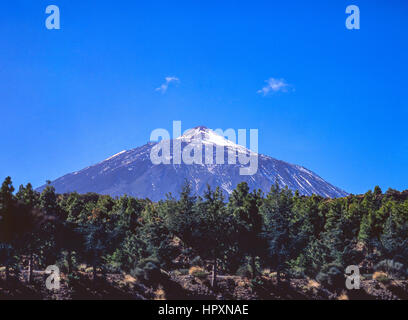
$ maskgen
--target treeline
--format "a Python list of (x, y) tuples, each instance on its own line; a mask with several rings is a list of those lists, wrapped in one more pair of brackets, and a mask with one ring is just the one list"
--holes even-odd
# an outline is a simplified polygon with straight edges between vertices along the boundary
[(405, 278), (407, 274), (408, 244), (408, 191), (400, 192), (390, 189), (384, 194), (379, 187), (362, 195), (351, 195), (345, 198), (329, 199), (314, 195), (307, 198), (275, 184), (267, 195), (258, 190), (250, 191), (246, 183), (240, 183), (227, 200), (219, 188), (215, 190), (208, 189), (203, 197), (194, 195), (187, 182), (178, 198), (168, 195), (167, 199), (157, 202), (125, 196), (115, 199), (109, 196), (91, 193), (82, 195), (75, 193), (58, 195), (49, 183), (41, 193), (34, 191), (31, 185), (21, 186), (16, 193), (8, 176), (2, 184), (0, 192), (0, 264), (7, 277), (18, 275), (22, 270), (26, 270), (26, 279), (30, 283), (33, 269), (44, 269), (49, 265), (58, 265), (70, 277), (75, 277), (80, 264), (92, 268), (94, 279), (107, 273), (123, 272), (148, 281), (160, 281), (161, 270), (184, 270), (196, 265), (212, 274), (211, 283), (216, 286), (217, 274), (240, 275), (255, 279), (265, 268), (275, 271), (278, 282), (293, 277), (310, 277), (329, 287), (344, 286), (344, 270), (349, 265), (360, 265), (362, 274), (371, 273), (380, 269), (395, 277)]

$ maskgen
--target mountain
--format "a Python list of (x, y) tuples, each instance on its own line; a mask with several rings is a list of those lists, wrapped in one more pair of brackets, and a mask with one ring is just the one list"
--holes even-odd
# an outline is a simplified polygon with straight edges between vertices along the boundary
[[(258, 156), (258, 171), (252, 175), (240, 175), (240, 169), (249, 165), (241, 165), (238, 156), (247, 156), (251, 154), (249, 150), (226, 139), (208, 128), (201, 126), (188, 130), (185, 134), (174, 140), (166, 140), (172, 151), (174, 146), (180, 145), (182, 150), (187, 147), (191, 148), (200, 147), (204, 150), (211, 150), (201, 156), (203, 160), (201, 164), (188, 164), (184, 161), (180, 164), (174, 164), (173, 152), (164, 159), (171, 164), (153, 164), (149, 154), (164, 143), (151, 142), (137, 148), (120, 152), (99, 163), (57, 179), (51, 183), (58, 193), (76, 192), (81, 193), (92, 192), (114, 196), (120, 196), (124, 194), (141, 198), (148, 198), (155, 201), (165, 198), (166, 194), (170, 192), (177, 196), (186, 180), (190, 182), (193, 190), (198, 194), (202, 195), (208, 183), (212, 188), (219, 186), (228, 194), (241, 182), (246, 181), (251, 189), (258, 188), (267, 193), (272, 185), (277, 181), (281, 187), (287, 186), (293, 190), (297, 190), (303, 195), (317, 194), (326, 197), (333, 198), (347, 196), (346, 192), (330, 184), (311, 171), (301, 166), (287, 163), (265, 155), (252, 153)], [(230, 159), (235, 159), (236, 164), (228, 164), (228, 153), (235, 155)], [(224, 158), (224, 164), (206, 164), (210, 162)], [(216, 150), (223, 150), (221, 156), (218, 151), (218, 158)], [(45, 186), (38, 188), (40, 192)]]

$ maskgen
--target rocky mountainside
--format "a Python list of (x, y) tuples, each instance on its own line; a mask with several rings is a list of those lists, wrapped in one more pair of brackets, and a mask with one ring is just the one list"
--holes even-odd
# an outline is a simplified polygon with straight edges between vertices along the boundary
[[(164, 199), (167, 193), (178, 194), (186, 180), (190, 182), (193, 190), (198, 194), (202, 195), (208, 183), (212, 188), (219, 186), (228, 194), (241, 182), (246, 181), (251, 189), (258, 188), (265, 192), (269, 191), (271, 186), (277, 181), (281, 187), (287, 186), (293, 190), (297, 190), (303, 195), (317, 194), (326, 197), (333, 198), (347, 196), (346, 192), (330, 184), (311, 171), (299, 165), (292, 164), (261, 154), (257, 154), (258, 161), (257, 172), (252, 175), (240, 175), (240, 168), (250, 166), (240, 164), (238, 155), (251, 155), (249, 150), (228, 140), (211, 130), (204, 127), (196, 127), (175, 140), (168, 141), (172, 150), (175, 145), (180, 145), (183, 151), (186, 146), (200, 147), (204, 150), (211, 150), (200, 155), (201, 163), (186, 164), (183, 160), (180, 164), (173, 164), (173, 153), (170, 154), (169, 164), (153, 164), (150, 156), (152, 148), (159, 147), (155, 141), (137, 148), (120, 152), (99, 163), (76, 172), (70, 173), (52, 182), (58, 193), (76, 192), (81, 193), (92, 192), (114, 196), (127, 195), (154, 200)], [(216, 164), (216, 159), (220, 159), (219, 150), (223, 151), (224, 164)], [(235, 160), (236, 164), (229, 164), (228, 159), (229, 152)], [(44, 186), (37, 189), (41, 191)]]

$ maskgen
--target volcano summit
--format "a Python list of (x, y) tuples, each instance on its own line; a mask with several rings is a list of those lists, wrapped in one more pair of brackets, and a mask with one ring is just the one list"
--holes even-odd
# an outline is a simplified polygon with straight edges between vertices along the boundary
[[(210, 129), (201, 126), (187, 131), (178, 138), (168, 140), (170, 153), (166, 155), (168, 161), (157, 164), (152, 163), (151, 155), (161, 142), (150, 142), (137, 148), (120, 152), (99, 163), (61, 177), (51, 183), (58, 193), (76, 192), (81, 193), (92, 192), (114, 196), (128, 195), (141, 198), (148, 198), (154, 201), (164, 199), (167, 193), (178, 194), (186, 180), (190, 182), (193, 191), (199, 195), (203, 194), (208, 183), (212, 188), (219, 186), (226, 194), (230, 194), (238, 184), (245, 181), (251, 189), (260, 189), (266, 193), (270, 190), (271, 186), (276, 182), (282, 187), (288, 186), (292, 190), (298, 190), (301, 195), (317, 195), (333, 198), (347, 196), (346, 192), (330, 184), (311, 171), (301, 166), (292, 164), (264, 155), (256, 153), (257, 159), (257, 172), (251, 175), (241, 175), (240, 171), (249, 165), (243, 165), (241, 160), (246, 157), (249, 164), (255, 152), (248, 149), (229, 140)], [(180, 157), (174, 151), (176, 146), (181, 148), (186, 155), (192, 155), (184, 150), (189, 146), (200, 146), (207, 150), (198, 156), (203, 157), (203, 161), (194, 161), (190, 164), (175, 161), (174, 157)], [(220, 165), (220, 156), (225, 160)], [(40, 192), (45, 186), (38, 188)], [(208, 150), (212, 150), (210, 156)]]

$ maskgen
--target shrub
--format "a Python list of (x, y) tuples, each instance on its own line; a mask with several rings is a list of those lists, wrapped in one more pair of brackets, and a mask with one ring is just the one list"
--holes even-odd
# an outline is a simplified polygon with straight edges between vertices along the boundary
[(208, 274), (207, 273), (204, 269), (198, 266), (194, 266), (189, 269), (189, 274), (195, 277), (202, 279), (206, 278)]
[(246, 287), (249, 283), (245, 281), (241, 280), (237, 280), (236, 283), (237, 286), (240, 287)]
[(388, 276), (385, 272), (378, 271), (373, 274), (373, 279), (380, 282), (387, 282), (389, 281), (389, 277)]
[(140, 279), (138, 280), (143, 280), (148, 284), (153, 285), (157, 285), (163, 278), (163, 276), (159, 267), (154, 263), (150, 261), (149, 262), (141, 264), (138, 265), (138, 266), (131, 270), (130, 274), (134, 277)]
[(178, 269), (173, 272), (177, 275), (188, 275), (189, 273), (189, 269)]
[(78, 267), (78, 271), (85, 272), (86, 272), (87, 266), (86, 264), (80, 264)]
[(164, 290), (162, 286), (160, 284), (159, 286), (155, 292), (154, 293), (155, 297), (154, 300), (166, 300), (166, 295)]
[(145, 265), (144, 270), (145, 276), (145, 280), (150, 281), (156, 282), (160, 280), (161, 276), (161, 272), (158, 266), (155, 264), (151, 262), (149, 262)]
[(342, 294), (338, 296), (337, 300), (349, 300), (349, 298), (347, 294), (348, 293), (343, 292)]
[(195, 266), (203, 266), (204, 264), (204, 263), (200, 256), (199, 256), (195, 257), (195, 258), (191, 260), (191, 264)]
[(85, 267), (85, 272), (88, 273), (92, 273), (93, 272), (93, 268), (91, 267), (87, 267), (86, 269)]
[(385, 273), (395, 279), (397, 279), (406, 278), (407, 274), (403, 264), (395, 261), (393, 260), (383, 260), (376, 265), (374, 269), (376, 271), (381, 271)]
[(305, 273), (303, 268), (298, 267), (294, 267), (294, 268), (289, 269), (288, 273), (290, 278), (299, 279), (305, 278)]
[(256, 277), (256, 278), (250, 280), (250, 286), (253, 288), (261, 287), (265, 285), (266, 281), (264, 278), (260, 277)]
[(323, 266), (323, 267), (318, 275), (317, 275), (316, 279), (319, 283), (328, 288), (339, 290), (343, 289), (345, 285), (345, 278), (343, 268), (341, 265), (335, 264), (330, 264)]
[(239, 267), (236, 273), (236, 275), (243, 277), (250, 278), (252, 277), (252, 269), (248, 264), (244, 264)]
[(138, 266), (143, 268), (145, 266), (149, 263), (154, 263), (152, 264), (158, 265), (160, 264), (159, 260), (155, 257), (153, 256), (149, 256), (149, 257), (139, 260), (137, 264)]

